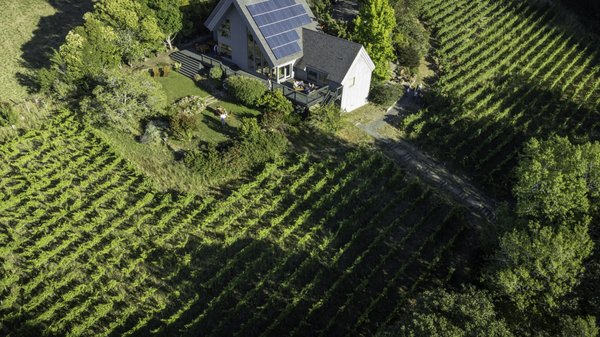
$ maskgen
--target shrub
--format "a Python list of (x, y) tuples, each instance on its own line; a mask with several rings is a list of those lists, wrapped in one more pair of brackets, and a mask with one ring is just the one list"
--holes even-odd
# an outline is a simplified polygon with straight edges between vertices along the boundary
[(212, 79), (219, 80), (221, 79), (223, 75), (223, 71), (221, 67), (219, 66), (214, 66), (210, 69), (209, 73), (209, 77)]
[(310, 124), (323, 130), (327, 132), (335, 132), (340, 129), (341, 125), (341, 115), (339, 107), (333, 104), (329, 104), (324, 106), (318, 106), (314, 108), (309, 111), (309, 120)]
[(190, 140), (195, 132), (199, 129), (201, 122), (199, 114), (190, 113), (185, 111), (183, 112), (179, 112), (170, 117), (170, 122), (171, 130), (174, 136), (179, 139), (184, 140)]
[(168, 77), (168, 74), (169, 76), (171, 70), (171, 66), (167, 65), (162, 68), (162, 74), (164, 77)]
[(370, 91), (369, 96), (369, 100), (374, 103), (386, 107), (388, 107), (395, 103), (400, 97), (402, 92), (402, 88), (399, 84), (383, 83), (379, 83), (373, 85)]
[(156, 121), (151, 121), (147, 123), (144, 134), (140, 138), (140, 142), (145, 144), (150, 143), (157, 143), (165, 136), (164, 128), (160, 126), (160, 122)]
[(10, 103), (4, 102), (0, 102), (0, 126), (8, 126), (16, 124), (17, 120), (17, 114), (13, 107)]
[(409, 69), (414, 70), (418, 68), (420, 63), (420, 56), (418, 51), (414, 48), (410, 46), (401, 47), (397, 48), (397, 59), (399, 65), (408, 67)]
[(202, 112), (206, 107), (206, 101), (203, 97), (196, 96), (190, 95), (192, 96), (186, 96), (181, 98), (177, 101), (174, 104), (170, 109), (172, 115), (179, 113), (198, 114)]
[(248, 77), (240, 76), (236, 75), (227, 78), (226, 85), (228, 89), (232, 96), (243, 104), (249, 106), (256, 107), (258, 101), (267, 90), (266, 86), (260, 81), (256, 79)]
[(152, 77), (160, 77), (160, 69), (157, 67), (153, 67), (151, 71)]
[(293, 104), (285, 97), (281, 91), (266, 91), (262, 96), (257, 102), (257, 104), (263, 111), (267, 113), (278, 112), (284, 115), (289, 115), (293, 110)]
[(81, 111), (94, 123), (100, 125), (108, 125), (126, 130), (130, 130), (133, 126), (138, 127), (139, 119), (163, 113), (167, 100), (165, 92), (160, 84), (142, 73), (126, 74), (115, 69), (106, 71), (95, 79), (97, 84), (90, 95), (85, 97), (80, 103)]
[(185, 155), (183, 161), (186, 166), (195, 171), (206, 178), (213, 178), (217, 176), (223, 176), (225, 172), (222, 172), (223, 164), (222, 156), (219, 152), (214, 144), (202, 143), (199, 148), (188, 152)]

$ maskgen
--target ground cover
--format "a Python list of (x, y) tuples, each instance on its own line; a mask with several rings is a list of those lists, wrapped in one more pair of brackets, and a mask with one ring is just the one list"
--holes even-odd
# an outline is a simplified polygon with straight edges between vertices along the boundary
[(432, 31), (436, 49), (435, 55), (441, 72), (434, 89), (427, 98), (430, 107), (407, 118), (404, 123), (404, 131), (439, 157), (472, 174), (485, 187), (499, 197), (506, 197), (512, 184), (512, 173), (523, 143), (532, 137), (545, 137), (554, 133), (572, 136), (575, 140), (600, 139), (600, 66), (598, 45), (572, 34), (569, 29), (556, 22), (556, 15), (552, 10), (529, 7), (526, 2), (494, 1), (471, 2), (461, 0), (445, 1), (431, 0), (424, 3), (424, 21)]
[(0, 0), (0, 5), (3, 10), (2, 17), (0, 21), (0, 31), (3, 37), (0, 41), (1, 50), (0, 57), (0, 86), (2, 90), (0, 100), (12, 99), (17, 100), (25, 97), (31, 84), (31, 78), (33, 71), (49, 63), (49, 54), (53, 48), (57, 48), (63, 41), (64, 37), (69, 30), (81, 21), (82, 14), (90, 9), (92, 1), (80, 1), (70, 0), (66, 1), (22, 0), (17, 1), (9, 0)]
[(474, 232), (467, 227), (463, 213), (377, 153), (343, 148), (317, 159), (305, 155), (266, 165), (227, 195), (209, 197), (156, 191), (144, 177), (91, 130), (65, 112), (56, 116), (42, 128), (31, 131), (0, 146), (0, 170), (4, 178), (0, 183), (0, 297), (0, 332), (6, 336), (39, 335), (149, 336), (156, 335), (255, 336), (302, 336), (371, 335), (378, 325), (392, 320), (415, 291), (439, 284), (457, 284), (471, 278)]

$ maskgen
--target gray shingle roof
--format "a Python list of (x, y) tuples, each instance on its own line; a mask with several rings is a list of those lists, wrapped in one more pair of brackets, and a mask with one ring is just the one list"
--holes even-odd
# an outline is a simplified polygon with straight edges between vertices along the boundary
[(304, 70), (307, 66), (327, 73), (329, 80), (337, 83), (341, 83), (362, 48), (360, 44), (343, 39), (320, 32), (304, 28), (302, 31), (303, 46), (303, 56), (295, 66)]

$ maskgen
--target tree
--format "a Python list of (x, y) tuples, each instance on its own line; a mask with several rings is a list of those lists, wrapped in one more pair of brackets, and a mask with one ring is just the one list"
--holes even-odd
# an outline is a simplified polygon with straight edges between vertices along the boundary
[(402, 317), (400, 321), (392, 326), (381, 329), (375, 337), (414, 337), (477, 336), (488, 336), (507, 337), (512, 335), (505, 322), (497, 316), (494, 306), (488, 293), (468, 287), (464, 292), (460, 293), (447, 292), (441, 288), (431, 291), (426, 291), (417, 298), (416, 304), (408, 309), (409, 313)]
[(257, 102), (257, 104), (264, 112), (269, 113), (276, 112), (281, 113), (285, 115), (289, 115), (293, 110), (293, 104), (285, 97), (281, 91), (266, 91), (263, 95)]
[(556, 312), (561, 306), (563, 297), (570, 292), (578, 282), (578, 278), (584, 270), (583, 261), (592, 252), (593, 244), (589, 236), (587, 223), (571, 225), (565, 224), (558, 226), (542, 226), (537, 222), (530, 222), (528, 228), (515, 230), (505, 233), (500, 239), (499, 248), (493, 259), (493, 264), (487, 278), (493, 288), (515, 305), (517, 309), (524, 313), (544, 314)]
[(157, 18), (151, 9), (143, 2), (135, 0), (100, 0), (94, 4), (94, 11), (92, 15), (96, 18), (114, 29), (118, 34), (117, 44), (125, 61), (130, 63), (141, 59), (152, 51), (157, 50), (165, 38), (165, 34), (159, 25)]
[(596, 320), (593, 316), (581, 317), (575, 317), (565, 316), (560, 319), (560, 337), (597, 337), (599, 333), (599, 330), (596, 324)]
[(359, 14), (355, 21), (355, 31), (353, 35), (353, 40), (363, 45), (375, 64), (375, 68), (373, 73), (375, 80), (387, 80), (390, 76), (390, 71), (389, 62), (394, 58), (394, 49), (392, 43), (392, 36), (396, 23), (394, 10), (387, 0), (369, 0), (361, 6)]
[(108, 125), (126, 130), (130, 130), (137, 126), (141, 118), (161, 113), (165, 107), (167, 101), (166, 96), (160, 84), (152, 79), (147, 75), (142, 73), (134, 74), (125, 74), (116, 69), (106, 71), (95, 80), (99, 84), (93, 89), (91, 94), (83, 99), (80, 104), (81, 110), (93, 123), (100, 125)]
[(148, 7), (154, 11), (159, 25), (165, 35), (165, 41), (170, 51), (173, 49), (172, 42), (178, 32), (182, 30), (183, 26), (183, 15), (180, 9), (181, 0), (147, 0)]
[[(589, 211), (588, 188), (586, 178), (588, 174), (589, 166), (581, 148), (570, 143), (568, 139), (563, 137), (553, 137), (548, 140), (541, 142), (534, 138), (525, 146), (522, 157), (516, 170), (517, 182), (513, 190), (518, 201), (516, 210), (519, 215), (543, 221), (558, 222), (562, 219), (571, 218), (573, 214), (583, 215)], [(592, 173), (597, 179), (598, 173)]]

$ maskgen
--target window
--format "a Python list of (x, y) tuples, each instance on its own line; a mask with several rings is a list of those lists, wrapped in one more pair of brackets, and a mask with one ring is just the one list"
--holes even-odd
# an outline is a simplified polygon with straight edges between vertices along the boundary
[(230, 36), (231, 28), (231, 24), (229, 19), (227, 19), (221, 24), (220, 35), (223, 37), (228, 37)]
[(356, 77), (354, 77), (349, 81), (349, 85), (347, 86), (352, 87), (355, 85), (356, 81)]
[(281, 81), (291, 77), (291, 65), (289, 64), (279, 68), (279, 75), (278, 80)]
[(322, 84), (325, 82), (326, 78), (326, 74), (322, 72), (316, 70), (312, 68), (307, 67), (307, 80), (318, 84)]
[(220, 43), (219, 46), (219, 55), (230, 59), (232, 58), (232, 50), (230, 46), (226, 44), (222, 43)]

